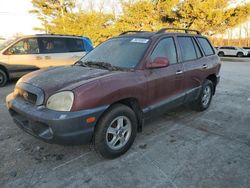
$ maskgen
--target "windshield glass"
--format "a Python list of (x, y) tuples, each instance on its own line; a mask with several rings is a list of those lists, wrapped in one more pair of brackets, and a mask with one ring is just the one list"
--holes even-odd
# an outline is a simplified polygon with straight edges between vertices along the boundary
[(124, 68), (134, 68), (138, 63), (142, 57), (149, 44), (149, 39), (141, 38), (118, 38), (114, 39), (111, 39), (103, 43), (97, 47), (81, 59), (82, 62), (103, 62), (111, 64), (112, 66)]
[(13, 38), (2, 42), (1, 44), (0, 42), (0, 50), (2, 50), (8, 46), (9, 45), (17, 39), (15, 38), (14, 40)]

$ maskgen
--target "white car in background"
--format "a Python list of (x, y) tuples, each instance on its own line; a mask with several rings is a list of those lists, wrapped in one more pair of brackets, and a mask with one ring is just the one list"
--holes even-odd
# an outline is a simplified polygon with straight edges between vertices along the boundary
[(217, 52), (220, 57), (227, 56), (234, 56), (241, 57), (246, 56), (248, 55), (248, 51), (242, 48), (233, 46), (222, 46), (224, 47), (219, 47), (217, 51)]
[(248, 51), (248, 55), (246, 56), (250, 56), (250, 47), (243, 47), (244, 50)]

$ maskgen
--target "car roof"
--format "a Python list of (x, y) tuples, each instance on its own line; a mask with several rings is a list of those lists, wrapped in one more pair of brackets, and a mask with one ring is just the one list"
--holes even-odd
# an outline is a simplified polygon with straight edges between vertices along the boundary
[(36, 34), (34, 35), (26, 35), (18, 37), (18, 38), (22, 38), (37, 37), (57, 37), (61, 38), (59, 37), (66, 38), (76, 38), (87, 39), (91, 40), (87, 37), (83, 36), (69, 35), (52, 34)]

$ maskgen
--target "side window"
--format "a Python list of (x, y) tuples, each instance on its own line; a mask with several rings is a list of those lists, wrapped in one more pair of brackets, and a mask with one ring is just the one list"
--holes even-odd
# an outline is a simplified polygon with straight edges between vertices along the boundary
[(64, 38), (60, 37), (56, 38), (52, 37), (46, 37), (48, 38), (43, 37), (45, 38), (40, 38), (42, 49), (42, 53), (64, 53), (69, 51), (66, 44), (66, 40)]
[(81, 52), (85, 51), (83, 41), (84, 40), (72, 38), (65, 38), (69, 52)]
[(7, 54), (11, 55), (15, 55), (32, 54), (37, 54), (39, 53), (39, 49), (37, 39), (35, 38), (31, 38), (27, 39), (24, 39), (18, 42), (11, 47), (7, 50)]
[(193, 37), (193, 41), (195, 48), (196, 53), (198, 58), (201, 58), (202, 56), (201, 51), (197, 43), (194, 39)]
[(197, 38), (197, 39), (201, 46), (206, 56), (211, 55), (213, 55), (215, 53), (211, 45), (206, 38), (198, 37)]
[(197, 57), (194, 45), (191, 37), (184, 37), (180, 36), (182, 37), (177, 37), (178, 43), (179, 43), (182, 55), (183, 61), (187, 61), (196, 59)]
[(151, 55), (151, 59), (153, 62), (155, 58), (160, 57), (165, 57), (169, 59), (170, 64), (174, 64), (177, 63), (177, 58), (176, 49), (173, 38), (166, 38), (164, 39), (163, 39), (158, 43), (153, 52)]

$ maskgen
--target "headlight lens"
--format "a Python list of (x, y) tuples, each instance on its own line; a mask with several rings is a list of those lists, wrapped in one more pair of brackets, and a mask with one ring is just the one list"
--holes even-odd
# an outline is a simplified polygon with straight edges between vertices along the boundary
[(73, 92), (69, 91), (64, 91), (55, 94), (49, 97), (49, 99), (47, 101), (46, 107), (49, 109), (57, 111), (70, 111), (72, 107), (74, 99), (74, 96)]

